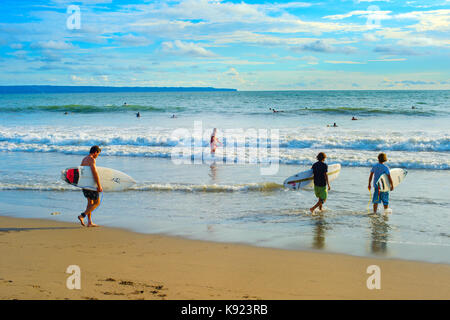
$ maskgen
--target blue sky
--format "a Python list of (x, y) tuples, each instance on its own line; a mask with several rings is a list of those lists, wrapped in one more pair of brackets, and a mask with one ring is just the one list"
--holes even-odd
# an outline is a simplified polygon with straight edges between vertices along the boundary
[[(409, 1), (383, 0), (256, 1), (194, 0), (172, 1), (135, 1), (95, 0), (75, 1), (57, 0), (43, 1), (1, 0), (0, 27), (0, 85), (40, 84), (51, 85), (158, 86), (207, 86), (233, 88), (243, 90), (371, 89), (450, 89), (450, 0)], [(67, 10), (71, 4), (80, 9), (79, 21), (75, 12)]]

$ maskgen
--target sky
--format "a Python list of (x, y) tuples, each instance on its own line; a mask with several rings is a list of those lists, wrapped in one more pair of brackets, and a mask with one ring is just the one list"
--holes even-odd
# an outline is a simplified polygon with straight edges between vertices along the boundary
[(450, 89), (450, 0), (407, 1), (397, 0), (243, 1), (211, 0), (151, 1), (100, 0), (71, 1), (62, 0), (1, 0), (0, 8), (0, 85), (62, 85), (202, 87), (233, 88), (244, 91), (266, 90), (349, 90)]

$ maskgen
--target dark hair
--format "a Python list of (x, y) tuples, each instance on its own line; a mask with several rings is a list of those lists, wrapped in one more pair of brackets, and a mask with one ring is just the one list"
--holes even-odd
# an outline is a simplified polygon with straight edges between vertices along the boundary
[(101, 148), (99, 146), (95, 145), (94, 147), (93, 145), (90, 149), (90, 154), (96, 153), (96, 152), (100, 153), (101, 152)]
[(326, 154), (324, 152), (320, 152), (317, 156), (317, 158), (316, 156), (317, 160), (321, 161), (325, 159), (326, 158)]
[(381, 153), (378, 155), (378, 159), (380, 163), (381, 162), (382, 163), (387, 161), (387, 157), (385, 153)]

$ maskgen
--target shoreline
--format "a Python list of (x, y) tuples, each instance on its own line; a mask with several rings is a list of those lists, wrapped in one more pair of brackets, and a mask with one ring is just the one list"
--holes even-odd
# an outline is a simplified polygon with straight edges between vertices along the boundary
[[(142, 234), (118, 228), (104, 227), (88, 229), (72, 223), (43, 219), (14, 218), (9, 216), (0, 216), (0, 276), (0, 298), (5, 299), (166, 299), (232, 299), (260, 299), (289, 300), (312, 299), (450, 299), (450, 265), (402, 260), (352, 256), (343, 254), (266, 248), (242, 244), (210, 242), (163, 235)], [(65, 283), (70, 275), (65, 271), (69, 265), (79, 265), (81, 272), (81, 290), (68, 290)], [(368, 290), (366, 283), (370, 275), (366, 271), (369, 265), (379, 265), (381, 272), (381, 289)]]

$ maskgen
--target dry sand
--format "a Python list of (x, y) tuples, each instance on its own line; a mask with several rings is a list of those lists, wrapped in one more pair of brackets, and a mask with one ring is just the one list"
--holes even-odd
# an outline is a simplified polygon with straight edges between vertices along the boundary
[[(112, 228), (84, 228), (74, 223), (65, 223), (48, 220), (41, 220), (0, 217), (0, 299), (7, 299), (450, 299), (450, 266), (446, 265), (397, 260), (364, 258), (345, 255), (261, 248), (241, 245), (189, 240), (166, 236), (140, 234)], [(69, 265), (78, 265), (81, 270), (81, 290), (69, 290), (66, 286), (67, 275), (66, 270)], [(365, 284), (370, 275), (365, 272), (369, 265), (378, 265), (381, 269), (381, 290), (369, 290)]]

